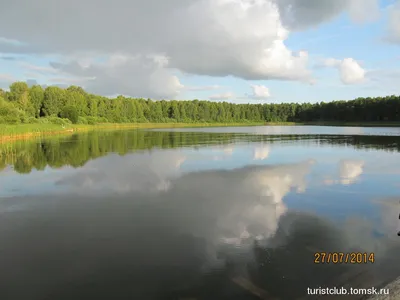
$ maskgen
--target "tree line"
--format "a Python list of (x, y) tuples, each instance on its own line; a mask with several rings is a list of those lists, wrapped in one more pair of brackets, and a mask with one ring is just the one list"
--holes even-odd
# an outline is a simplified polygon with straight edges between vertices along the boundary
[(149, 122), (160, 123), (175, 122), (194, 123), (265, 122), (317, 122), (321, 121), (342, 122), (393, 122), (400, 121), (400, 96), (393, 96), (370, 98), (358, 98), (354, 100), (311, 103), (250, 104), (239, 104), (198, 100), (187, 101), (138, 99), (121, 96), (114, 98), (109, 98), (88, 93), (80, 87), (72, 86), (65, 89), (54, 86), (44, 88), (39, 85), (29, 86), (24, 82), (16, 82), (10, 85), (9, 91), (0, 90), (0, 124), (38, 123), (47, 118), (61, 118), (72, 123), (89, 124), (112, 122), (113, 123), (136, 123)]
[(336, 136), (300, 135), (271, 136), (257, 135), (247, 135), (231, 133), (174, 132), (162, 131), (124, 130), (115, 131), (93, 131), (85, 133), (75, 134), (70, 136), (46, 138), (41, 140), (25, 141), (17, 141), (13, 143), (0, 144), (0, 171), (10, 165), (19, 173), (29, 173), (34, 169), (43, 171), (46, 167), (57, 168), (68, 166), (78, 168), (83, 166), (90, 160), (105, 156), (110, 153), (116, 153), (123, 155), (137, 151), (145, 151), (153, 149), (162, 149), (184, 147), (225, 146), (239, 141), (251, 143), (263, 143), (268, 144), (285, 141), (293, 141), (314, 144), (324, 144), (341, 147), (346, 146), (364, 149), (376, 149), (387, 151), (400, 152), (400, 137), (396, 136)]

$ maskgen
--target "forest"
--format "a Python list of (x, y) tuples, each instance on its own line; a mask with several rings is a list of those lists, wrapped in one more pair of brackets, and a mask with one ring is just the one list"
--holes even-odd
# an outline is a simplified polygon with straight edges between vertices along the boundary
[(163, 131), (136, 131), (128, 130), (108, 131), (94, 131), (63, 137), (59, 136), (37, 140), (22, 140), (9, 144), (0, 144), (0, 171), (11, 165), (16, 172), (24, 174), (30, 173), (33, 169), (43, 170), (48, 166), (52, 168), (59, 168), (65, 166), (70, 166), (76, 168), (84, 166), (89, 161), (104, 156), (110, 153), (117, 153), (121, 156), (138, 151), (148, 151), (154, 149), (165, 149), (183, 147), (213, 146), (220, 147), (230, 145), (234, 142), (259, 143), (271, 144), (287, 140), (313, 144), (327, 144), (340, 147), (347, 146), (362, 149), (376, 149), (393, 152), (400, 152), (400, 137), (396, 136), (342, 136), (332, 137), (309, 135), (288, 135), (277, 138), (272, 136), (256, 135), (248, 135), (229, 133), (175, 132)]
[(29, 86), (24, 82), (15, 82), (10, 85), (8, 92), (0, 89), (0, 124), (43, 123), (48, 122), (82, 124), (113, 123), (217, 123), (284, 122), (396, 122), (400, 121), (400, 96), (392, 96), (372, 98), (358, 98), (354, 100), (311, 103), (299, 103), (237, 104), (225, 102), (216, 102), (200, 100), (192, 100), (188, 101), (139, 99), (120, 96), (112, 98), (87, 93), (81, 87), (73, 86), (66, 88), (51, 86), (44, 88), (39, 85)]

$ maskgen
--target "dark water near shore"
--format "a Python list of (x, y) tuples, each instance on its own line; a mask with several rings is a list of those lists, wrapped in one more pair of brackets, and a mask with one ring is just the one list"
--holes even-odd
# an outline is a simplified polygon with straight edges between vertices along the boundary
[[(79, 299), (315, 299), (306, 293), (308, 287), (377, 287), (400, 275), (400, 239), (397, 235), (400, 207), (400, 134), (398, 128), (355, 128), (351, 129), (320, 127), (279, 127), (274, 128), (242, 127), (168, 130), (106, 131), (0, 145), (0, 299), (14, 300)], [(344, 264), (315, 264), (314, 252), (361, 252), (374, 254), (374, 263)]]

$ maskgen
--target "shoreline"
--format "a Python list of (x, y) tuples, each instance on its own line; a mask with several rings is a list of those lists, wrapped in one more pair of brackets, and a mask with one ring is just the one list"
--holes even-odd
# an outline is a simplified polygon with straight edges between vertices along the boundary
[(56, 135), (62, 135), (95, 130), (116, 129), (146, 129), (169, 128), (185, 128), (208, 127), (234, 127), (257, 126), (328, 126), (349, 127), (353, 126), (358, 127), (400, 127), (400, 122), (347, 122), (345, 123), (335, 122), (254, 122), (252, 123), (104, 123), (93, 125), (71, 125), (64, 127), (53, 124), (29, 124), (5, 125), (3, 131), (0, 130), (0, 143), (8, 142), (12, 141), (29, 139), (37, 137)]
[(31, 139), (31, 138), (58, 135), (63, 135), (96, 130), (100, 130), (139, 129), (175, 128), (185, 128), (208, 127), (223, 127), (246, 126), (261, 126), (266, 124), (264, 123), (101, 123), (103, 124), (89, 125), (70, 125), (63, 128), (59, 125), (47, 124), (28, 124), (6, 125), (6, 130), (0, 131), (0, 144), (6, 142)]

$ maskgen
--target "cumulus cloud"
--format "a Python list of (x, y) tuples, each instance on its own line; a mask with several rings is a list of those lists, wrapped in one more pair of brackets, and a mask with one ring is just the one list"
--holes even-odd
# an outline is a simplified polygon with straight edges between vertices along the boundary
[(400, 2), (397, 2), (397, 3), (389, 8), (388, 25), (388, 30), (386, 39), (391, 42), (396, 43), (400, 43)]
[[(54, 85), (64, 85), (68, 86), (73, 85), (79, 85), (85, 87), (87, 86), (87, 82), (90, 81), (96, 80), (96, 77), (53, 77), (55, 78), (50, 78), (49, 77), (48, 82)], [(93, 90), (89, 88), (87, 92), (92, 92)], [(108, 96), (114, 94), (110, 93), (108, 94), (104, 94)]]
[(323, 61), (323, 62), (316, 66), (320, 67), (319, 66), (323, 67), (321, 66), (328, 67), (336, 67), (340, 66), (341, 61), (337, 59), (333, 58), (328, 58)]
[(346, 84), (353, 84), (363, 82), (365, 75), (365, 71), (360, 65), (358, 62), (351, 58), (345, 58), (341, 63), (339, 67), (340, 77), (343, 83)]
[[(72, 62), (64, 64), (53, 62), (52, 66), (60, 72), (77, 76), (78, 81), (90, 92), (109, 96), (119, 94), (138, 97), (161, 98), (169, 99), (177, 96), (183, 87), (177, 76), (171, 74), (164, 66), (166, 64), (165, 57), (153, 56), (131, 56), (120, 54), (110, 55), (108, 60), (104, 62), (94, 63), (87, 65), (83, 65), (77, 62)], [(58, 77), (50, 80), (54, 82), (64, 82), (77, 84), (75, 78)]]
[(3, 37), (0, 36), (0, 45), (5, 45), (9, 46), (8, 45), (17, 46), (21, 46), (24, 44), (19, 41), (11, 38), (7, 38)]
[[(126, 63), (110, 69), (94, 64), (90, 69), (91, 76), (97, 79), (88, 84), (95, 91), (122, 88), (124, 93), (133, 91), (127, 85), (133, 85), (138, 81), (144, 81), (144, 77), (152, 77), (151, 84), (138, 84), (149, 93), (154, 84), (164, 92), (156, 94), (173, 94), (181, 87), (178, 80), (174, 75), (174, 69), (189, 73), (216, 76), (226, 76), (230, 75), (246, 79), (273, 79), (309, 81), (311, 76), (307, 67), (309, 55), (305, 52), (293, 53), (284, 43), (289, 33), (282, 24), (278, 7), (273, 1), (225, 0), (175, 0), (161, 3), (159, 0), (141, 1), (118, 0), (111, 5), (106, 3), (99, 4), (92, 0), (67, 2), (59, 0), (51, 3), (47, 1), (34, 5), (30, 2), (22, 0), (14, 1), (6, 0), (0, 14), (0, 35), (7, 39), (23, 41), (26, 46), (10, 48), (10, 43), (0, 44), (0, 51), (61, 54), (68, 57), (91, 54), (95, 61), (119, 53), (124, 53), (130, 58)], [(166, 57), (167, 64), (153, 66), (147, 58), (150, 53)], [(70, 75), (88, 76), (81, 74), (83, 70), (69, 69)], [(125, 83), (117, 84), (116, 79), (110, 78), (109, 72)], [(37, 16), (41, 16), (41, 22), (37, 22)], [(57, 15), (57, 23), (53, 20)], [(108, 85), (104, 84), (103, 76)], [(25, 7), (23, 12), (19, 7)]]
[(236, 97), (234, 93), (230, 92), (226, 92), (227, 93), (218, 94), (216, 94), (209, 96), (210, 101), (211, 100), (225, 100), (232, 99)]
[[(83, 83), (93, 92), (105, 94), (123, 94), (148, 97), (175, 97), (183, 88), (178, 78), (179, 72), (213, 76), (232, 76), (252, 80), (266, 79), (293, 80), (312, 83), (313, 79), (308, 66), (308, 53), (304, 51), (294, 53), (285, 44), (291, 30), (301, 30), (330, 20), (344, 11), (349, 11), (355, 21), (374, 14), (376, 0), (364, 0), (361, 6), (359, 0), (308, 0), (304, 1), (286, 0), (183, 0), (161, 1), (157, 0), (139, 1), (117, 0), (112, 3), (99, 3), (93, 0), (51, 1), (47, 0), (36, 3), (26, 0), (3, 0), (0, 15), (0, 51), (6, 53), (29, 53), (52, 54), (69, 58), (67, 65), (76, 65), (80, 68), (67, 68), (63, 70), (71, 76), (86, 78), (96, 78)], [(106, 58), (112, 59), (124, 52), (125, 62), (113, 65), (101, 63)], [(163, 63), (149, 59), (149, 55), (162, 57)]]
[(267, 87), (263, 85), (251, 85), (252, 90), (252, 94), (249, 94), (248, 97), (254, 99), (266, 99), (270, 97), (271, 95), (268, 87)]
[(40, 66), (26, 62), (20, 62), (19, 65), (24, 69), (30, 72), (36, 72), (38, 73), (47, 75), (48, 74), (60, 74), (61, 72), (61, 71), (57, 69), (50, 66)]
[(208, 86), (185, 86), (184, 89), (190, 91), (201, 91), (216, 90), (222, 88), (222, 86), (218, 85), (210, 85)]
[(366, 72), (357, 61), (352, 58), (347, 58), (340, 60), (332, 58), (327, 58), (322, 64), (322, 66), (329, 67), (334, 67), (338, 69), (342, 83), (347, 84), (355, 84), (363, 82), (366, 76)]
[(275, 0), (279, 8), (282, 19), (284, 25), (292, 30), (301, 30), (315, 26), (324, 22), (330, 21), (343, 12), (348, 12), (353, 21), (360, 22), (374, 20), (379, 14), (378, 0), (338, 0), (334, 1), (328, 0), (306, 0), (302, 1), (292, 0)]
[(378, 19), (380, 16), (380, 12), (379, 1), (375, 0), (350, 0), (349, 3), (348, 10), (353, 21), (357, 22), (357, 23), (374, 21)]

